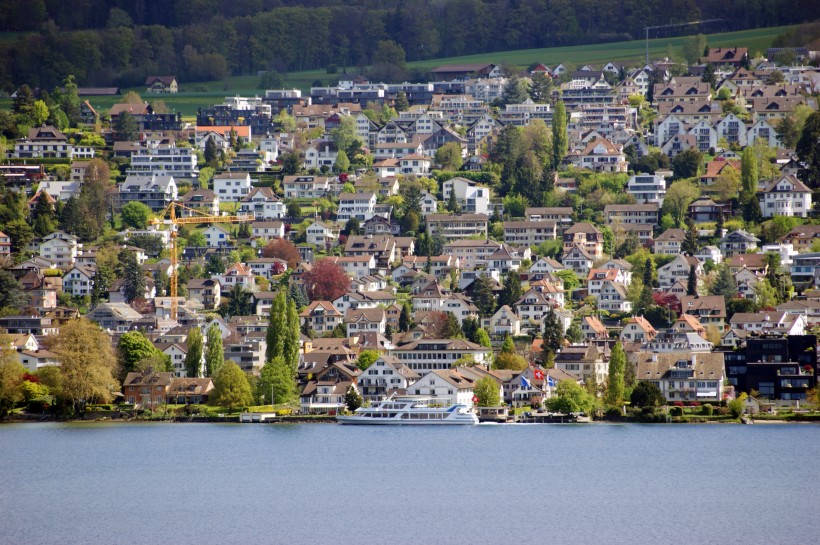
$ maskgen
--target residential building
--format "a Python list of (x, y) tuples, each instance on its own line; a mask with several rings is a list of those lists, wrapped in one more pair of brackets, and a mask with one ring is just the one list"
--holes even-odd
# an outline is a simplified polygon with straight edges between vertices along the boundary
[(339, 197), (339, 204), (337, 212), (337, 220), (340, 222), (345, 222), (352, 218), (356, 219), (360, 222), (364, 222), (373, 218), (375, 213), (374, 211), (377, 201), (377, 197), (375, 193), (371, 192), (359, 192), (357, 193), (342, 193)]
[(556, 222), (552, 220), (542, 220), (538, 221), (529, 220), (525, 221), (507, 221), (503, 222), (504, 236), (504, 241), (509, 244), (524, 246), (528, 246), (539, 245), (548, 240), (555, 240), (557, 236)]
[(283, 218), (286, 213), (286, 208), (284, 202), (275, 195), (272, 189), (265, 187), (259, 187), (257, 188), (251, 188), (250, 193), (241, 199), (240, 204), (239, 213), (243, 215), (252, 215), (258, 220), (274, 220)]
[(178, 179), (182, 178), (195, 179), (199, 176), (199, 169), (197, 165), (197, 157), (194, 149), (190, 147), (177, 147), (172, 139), (166, 143), (159, 141), (148, 141), (145, 146), (134, 149), (131, 153), (131, 164), (126, 173), (130, 175), (150, 176), (154, 175), (163, 176), (171, 176)]
[(724, 400), (724, 379), (726, 375), (724, 367), (724, 354), (720, 352), (704, 353), (679, 352), (661, 353), (645, 352), (641, 351), (635, 354), (637, 369), (636, 378), (640, 381), (647, 381), (659, 387), (667, 401), (671, 403), (678, 401), (719, 402)]
[(656, 238), (654, 240), (654, 253), (662, 255), (677, 255), (681, 253), (682, 245), (685, 239), (685, 232), (683, 229), (675, 228), (669, 228)]
[(659, 224), (659, 203), (647, 203), (649, 204), (606, 205), (604, 209), (604, 214), (607, 224), (626, 225), (636, 224), (656, 226)]
[(744, 230), (736, 230), (723, 237), (720, 242), (720, 249), (725, 259), (737, 255), (749, 253), (750, 250), (755, 250), (760, 239), (749, 233)]
[(812, 191), (794, 175), (786, 175), (772, 181), (761, 193), (760, 205), (763, 217), (768, 218), (778, 216), (809, 217), (812, 207)]
[(127, 176), (123, 183), (119, 185), (118, 191), (119, 205), (121, 207), (130, 202), (140, 202), (150, 208), (154, 212), (161, 212), (173, 201), (178, 200), (178, 191), (176, 181), (172, 175), (158, 174), (144, 174), (136, 175), (132, 174)]
[(570, 154), (569, 161), (578, 167), (603, 172), (627, 172), (628, 164), (622, 145), (617, 145), (606, 139), (601, 139), (592, 141), (587, 144), (583, 151)]
[(681, 309), (682, 313), (691, 314), (695, 315), (704, 327), (715, 325), (721, 330), (724, 328), (726, 316), (726, 302), (724, 296), (693, 296), (685, 295), (680, 298), (681, 302)]
[(487, 237), (488, 217), (486, 214), (463, 214), (459, 215), (441, 214), (431, 214), (426, 217), (426, 224), (427, 234), (431, 236), (438, 234), (448, 241), (466, 238), (473, 236)]
[(603, 233), (591, 224), (583, 222), (573, 224), (575, 225), (564, 231), (563, 238), (563, 248), (565, 254), (571, 251), (574, 247), (579, 246), (590, 256), (595, 259), (603, 258)]
[(750, 392), (755, 389), (761, 399), (800, 401), (806, 399), (809, 391), (817, 386), (817, 339), (815, 335), (793, 335), (785, 338), (779, 335), (765, 335), (758, 338), (747, 337), (744, 348), (726, 353), (726, 368), (728, 380), (739, 392)]
[(222, 202), (240, 202), (250, 195), (252, 188), (252, 181), (249, 173), (243, 172), (226, 172), (215, 175), (212, 179), (211, 183), (213, 190), (219, 197)]
[(657, 174), (635, 174), (628, 180), (627, 185), (626, 192), (634, 196), (638, 204), (647, 204), (652, 203), (658, 206), (662, 206), (666, 191), (667, 185), (665, 177), (656, 173)]
[(472, 358), (476, 363), (483, 364), (487, 363), (491, 354), (491, 349), (483, 347), (477, 344), (461, 339), (423, 339), (398, 346), (390, 351), (390, 354), (412, 370), (422, 375), (435, 370), (445, 370), (450, 368), (454, 362), (463, 358)]
[(462, 212), (470, 214), (491, 214), (490, 203), (491, 193), (489, 188), (481, 185), (476, 182), (460, 177), (455, 177), (444, 182), (442, 186), (442, 193), (444, 202), (448, 202), (450, 198), (450, 193), (455, 192), (456, 199), (460, 206)]

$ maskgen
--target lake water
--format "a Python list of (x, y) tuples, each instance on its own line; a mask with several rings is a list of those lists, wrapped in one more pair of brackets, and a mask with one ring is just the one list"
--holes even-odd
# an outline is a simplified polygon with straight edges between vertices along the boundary
[(0, 545), (55, 544), (379, 544), (670, 543), (817, 544), (817, 517), (820, 506), (820, 425), (483, 425), (472, 427), (347, 427), (332, 425), (96, 424), (14, 424), (0, 427)]

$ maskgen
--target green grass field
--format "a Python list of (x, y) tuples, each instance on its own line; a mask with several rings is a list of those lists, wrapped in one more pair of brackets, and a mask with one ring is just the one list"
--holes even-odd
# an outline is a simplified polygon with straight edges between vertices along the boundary
[[(410, 68), (433, 68), (439, 65), (487, 62), (511, 64), (522, 68), (537, 62), (553, 66), (562, 62), (570, 62), (579, 66), (583, 64), (602, 65), (609, 61), (641, 61), (645, 54), (645, 42), (641, 40), (632, 41), (565, 47), (508, 51), (407, 63)], [(265, 92), (257, 87), (260, 78), (253, 76), (239, 76), (213, 82), (185, 82), (180, 84), (180, 94), (155, 97), (164, 101), (171, 110), (180, 112), (187, 118), (194, 118), (199, 107), (208, 107), (221, 102), (225, 96), (235, 95), (254, 96)], [(793, 27), (784, 26), (727, 33), (707, 35), (708, 42), (711, 47), (747, 47), (752, 54), (764, 52), (778, 35)], [(308, 92), (314, 81), (319, 80), (326, 86), (341, 78), (342, 74), (328, 75), (323, 69), (291, 73), (286, 75), (286, 86)], [(649, 39), (650, 56), (653, 59), (666, 56), (670, 48), (680, 50), (686, 37)], [(99, 112), (105, 112), (121, 98), (117, 97), (88, 97), (91, 103)], [(10, 108), (10, 99), (1, 99), (0, 108)], [(149, 100), (141, 86), (123, 91), (135, 90)], [(356, 68), (350, 68), (349, 74), (356, 73)]]

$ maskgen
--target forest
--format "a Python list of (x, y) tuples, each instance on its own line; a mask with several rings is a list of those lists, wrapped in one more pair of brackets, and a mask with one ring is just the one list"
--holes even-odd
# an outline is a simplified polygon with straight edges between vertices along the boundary
[(72, 73), (80, 86), (140, 86), (147, 75), (175, 74), (181, 81), (219, 80), (230, 75), (254, 75), (271, 69), (281, 73), (338, 66), (363, 67), (371, 63), (379, 42), (391, 40), (400, 45), (409, 61), (511, 50), (596, 43), (643, 38), (644, 27), (703, 19), (722, 19), (704, 30), (718, 32), (804, 22), (820, 18), (820, 2), (813, 0), (384, 0), (169, 0), (160, 2), (148, 0), (5, 0), (0, 6), (0, 87), (8, 91), (24, 83), (34, 87), (53, 87)]

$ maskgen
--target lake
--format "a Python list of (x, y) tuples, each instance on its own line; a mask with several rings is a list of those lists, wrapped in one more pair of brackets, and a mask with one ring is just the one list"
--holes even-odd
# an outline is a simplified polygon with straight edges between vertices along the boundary
[(817, 543), (816, 519), (820, 500), (820, 425), (481, 425), (473, 427), (363, 427), (311, 424), (292, 425), (47, 423), (0, 425), (0, 544), (28, 545), (47, 544), (352, 544), (685, 543), (801, 544)]

